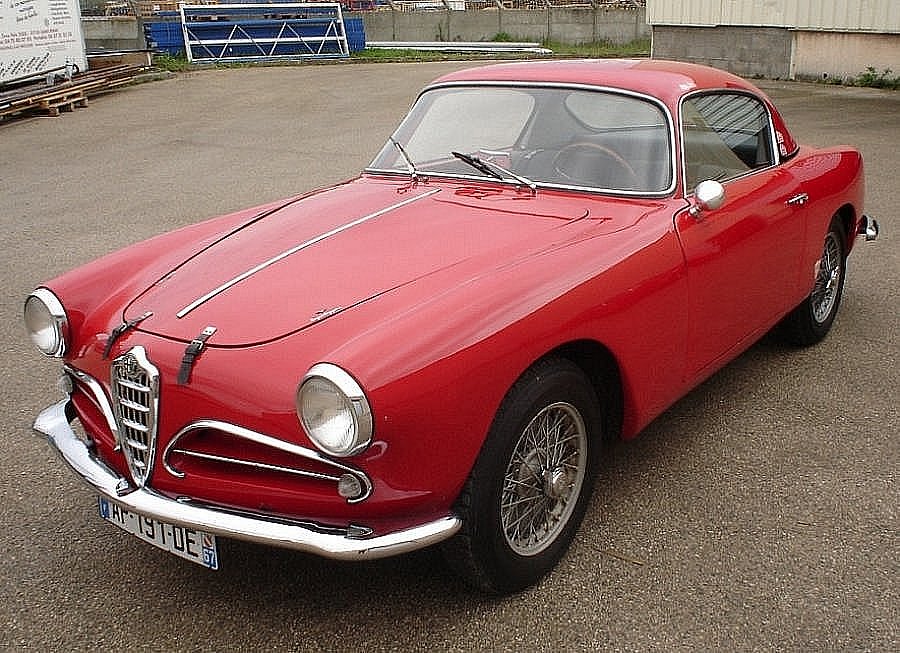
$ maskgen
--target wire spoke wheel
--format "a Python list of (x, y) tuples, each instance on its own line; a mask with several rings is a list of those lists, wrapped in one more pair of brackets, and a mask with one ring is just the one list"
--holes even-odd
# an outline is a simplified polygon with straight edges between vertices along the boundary
[(506, 594), (534, 585), (557, 564), (568, 549), (587, 510), (598, 467), (603, 420), (599, 398), (587, 375), (573, 362), (559, 358), (547, 358), (534, 364), (519, 377), (502, 400), (472, 470), (453, 507), (463, 522), (458, 534), (442, 546), (446, 561), (469, 583), (486, 592)]
[(845, 277), (847, 250), (846, 230), (839, 215), (834, 215), (825, 236), (821, 257), (815, 266), (812, 290), (802, 302), (781, 321), (781, 333), (792, 344), (802, 346), (811, 346), (821, 341), (829, 332), (839, 310)]
[(814, 319), (819, 323), (825, 322), (831, 315), (838, 297), (838, 291), (843, 272), (844, 264), (841, 245), (834, 231), (828, 233), (824, 245), (822, 257), (819, 263), (814, 287), (811, 296), (811, 306)]
[(587, 432), (581, 414), (571, 404), (560, 402), (545, 407), (529, 423), (519, 437), (506, 470), (500, 501), (500, 513), (503, 533), (510, 548), (519, 555), (530, 556), (540, 553), (553, 543), (572, 515), (583, 485), (587, 463)]

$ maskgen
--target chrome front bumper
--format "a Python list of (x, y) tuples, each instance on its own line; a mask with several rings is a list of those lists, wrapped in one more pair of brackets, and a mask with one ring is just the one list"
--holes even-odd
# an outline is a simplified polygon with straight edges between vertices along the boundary
[(129, 510), (165, 522), (226, 537), (303, 551), (334, 559), (357, 560), (383, 558), (419, 549), (449, 538), (459, 530), (462, 522), (452, 515), (404, 530), (375, 536), (359, 536), (371, 530), (351, 525), (345, 529), (295, 522), (253, 514), (228, 512), (207, 506), (173, 500), (146, 488), (133, 489), (127, 481), (94, 456), (89, 448), (72, 429), (67, 411), (68, 399), (47, 408), (38, 415), (32, 428), (45, 436), (67, 464), (94, 490)]

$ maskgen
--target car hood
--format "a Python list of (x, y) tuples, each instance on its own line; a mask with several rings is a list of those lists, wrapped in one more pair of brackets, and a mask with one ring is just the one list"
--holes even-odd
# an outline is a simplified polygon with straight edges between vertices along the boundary
[[(209, 326), (217, 329), (209, 345), (238, 346), (267, 342), (302, 329), (387, 292), (414, 283), (417, 279), (476, 258), (484, 261), (478, 270), (524, 254), (530, 242), (546, 242), (540, 235), (589, 215), (586, 205), (560, 196), (536, 196), (513, 188), (458, 185), (402, 185), (364, 178), (300, 199), (256, 219), (181, 263), (139, 294), (125, 309), (123, 319), (129, 321), (149, 313), (140, 323), (138, 330), (189, 342)], [(468, 277), (461, 270), (459, 283)]]

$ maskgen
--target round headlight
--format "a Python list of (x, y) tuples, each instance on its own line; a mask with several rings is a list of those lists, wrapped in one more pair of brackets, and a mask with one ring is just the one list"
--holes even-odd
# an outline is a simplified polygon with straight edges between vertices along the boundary
[(31, 340), (38, 349), (48, 356), (61, 357), (66, 351), (66, 339), (68, 327), (68, 320), (62, 304), (52, 292), (45, 288), (37, 288), (26, 300), (24, 310), (24, 322)]
[(348, 373), (333, 364), (321, 363), (311, 367), (298, 388), (296, 401), (298, 415), (304, 428), (316, 446), (328, 454), (341, 457), (351, 456), (360, 452), (370, 444), (373, 430), (373, 423), (371, 410), (362, 388)]

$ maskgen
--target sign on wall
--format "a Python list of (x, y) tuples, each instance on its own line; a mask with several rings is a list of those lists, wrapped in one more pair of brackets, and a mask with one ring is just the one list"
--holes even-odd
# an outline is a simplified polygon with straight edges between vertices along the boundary
[(28, 77), (41, 75), (56, 69), (63, 69), (67, 63), (73, 64), (81, 71), (85, 71), (87, 67), (78, 0), (0, 0), (0, 84)]

